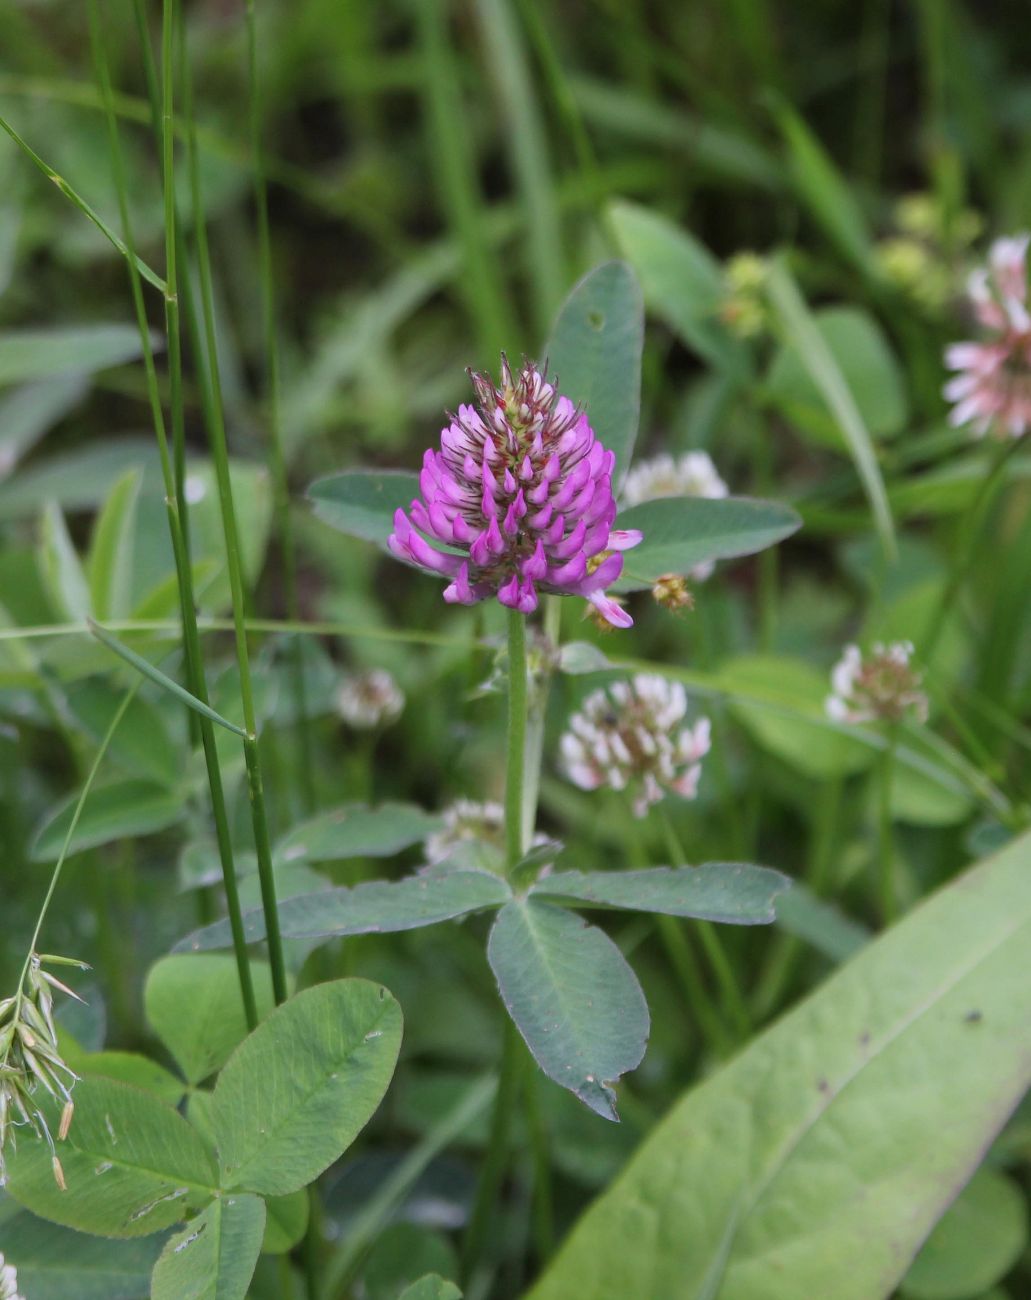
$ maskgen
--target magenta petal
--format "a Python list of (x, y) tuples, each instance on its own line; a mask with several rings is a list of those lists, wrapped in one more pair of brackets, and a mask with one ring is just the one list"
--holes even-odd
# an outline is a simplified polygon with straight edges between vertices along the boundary
[(518, 608), (519, 596), (519, 580), (518, 575), (514, 574), (507, 581), (500, 586), (497, 593), (499, 602), (510, 608)]
[(539, 539), (533, 554), (522, 563), (522, 572), (525, 578), (536, 580), (543, 579), (547, 571), (548, 564), (542, 543)]
[(532, 580), (526, 579), (519, 585), (516, 607), (523, 614), (532, 614), (538, 607), (538, 596)]
[(607, 556), (595, 570), (584, 579), (579, 588), (578, 594), (588, 595), (592, 592), (607, 587), (619, 578), (622, 572), (624, 563), (622, 555), (617, 553)]
[(582, 549), (586, 533), (586, 525), (581, 519), (569, 535), (557, 544), (551, 547), (551, 554), (554, 559), (561, 560), (568, 559), (576, 552)]
[(588, 600), (611, 625), (624, 629), (633, 626), (633, 619), (620, 605), (601, 591), (597, 591), (588, 595)]
[(550, 567), (547, 576), (547, 581), (556, 587), (564, 587), (582, 583), (586, 574), (586, 557), (580, 551), (563, 565), (556, 567)]
[(444, 599), (450, 603), (460, 603), (466, 605), (476, 603), (477, 599), (469, 583), (468, 570), (468, 563), (462, 563), (454, 582), (444, 589)]
[(619, 551), (625, 551), (637, 546), (643, 539), (643, 534), (640, 530), (631, 529), (627, 530), (613, 530), (609, 532), (608, 549)]

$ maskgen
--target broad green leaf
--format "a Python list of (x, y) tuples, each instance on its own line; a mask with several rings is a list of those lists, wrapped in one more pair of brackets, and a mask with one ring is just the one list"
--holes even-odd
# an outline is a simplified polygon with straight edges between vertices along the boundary
[[(94, 789), (86, 802), (69, 847), (69, 854), (121, 839), (151, 834), (172, 825), (185, 814), (182, 796), (163, 786), (142, 780), (125, 780)], [(60, 851), (79, 797), (77, 792), (64, 800), (48, 814), (36, 834), (31, 847), (32, 860), (40, 862), (55, 861)]]
[(121, 364), (139, 357), (141, 349), (140, 336), (135, 325), (109, 324), (94, 325), (0, 332), (0, 386), (73, 374), (87, 374)]
[[(224, 539), (215, 472), (211, 463), (205, 460), (188, 462), (185, 488), (189, 499), (192, 552), (195, 562), (214, 557), (223, 569), (203, 593), (204, 608), (228, 606), (230, 597), (229, 584), (224, 565)], [(265, 557), (272, 519), (272, 493), (269, 473), (263, 465), (232, 458), (230, 462), (230, 474), (237, 516), (241, 563), (246, 581), (252, 586), (257, 580)]]
[[(9, 1194), (36, 1215), (84, 1232), (111, 1237), (147, 1236), (181, 1220), (190, 1206), (213, 1195), (217, 1184), (217, 1173), (211, 1155), (200, 1137), (176, 1111), (135, 1087), (108, 1079), (83, 1077), (74, 1089), (75, 1112), (67, 1139), (57, 1146), (67, 1190), (61, 1191), (56, 1183), (48, 1144), (24, 1135), (9, 1163)], [(50, 1130), (57, 1134), (60, 1115), (52, 1107)]]
[(869, 504), (874, 524), (887, 559), (893, 560), (897, 552), (893, 520), (871, 435), (857, 406), (855, 396), (811, 314), (785, 261), (779, 258), (773, 263), (768, 280), (769, 299), (778, 317), (783, 338), (794, 348), (843, 436)]
[(833, 1296), (835, 1300), (865, 1300), (892, 1294), (916, 1252), (1031, 1082), (1026, 1029), (1031, 1010), (1031, 836), (1026, 835), (932, 896), (862, 951), (805, 1001), (750, 1044), (740, 1056), (691, 1090), (653, 1132), (613, 1186), (586, 1213), (528, 1300), (623, 1300), (668, 1300), (673, 1295), (723, 1300), (797, 1300), (801, 1296)]
[(213, 1119), (225, 1188), (251, 1190), (266, 1195), (286, 1195), (309, 1184), (349, 1146), (377, 1108), (394, 1071), (401, 1040), (401, 1009), (385, 988), (364, 980), (348, 979), (320, 985), (298, 994), (280, 1007), (242, 1043), (221, 1072), (214, 1092)]
[(76, 1047), (71, 1047), (62, 1035), (62, 1053), (66, 1063), (82, 1077), (111, 1079), (125, 1083), (150, 1094), (170, 1107), (178, 1107), (186, 1090), (182, 1081), (156, 1061), (137, 1053), (115, 1050), (87, 1053)]
[(156, 491), (160, 477), (157, 450), (154, 439), (123, 438), (96, 441), (23, 468), (15, 479), (0, 484), (0, 520), (33, 518), (50, 502), (55, 502), (66, 512), (100, 507), (110, 491), (111, 484), (132, 464), (141, 467), (155, 492), (154, 500), (159, 500)]
[(644, 322), (641, 290), (633, 271), (625, 262), (611, 261), (593, 269), (576, 284), (560, 310), (545, 351), (549, 378), (553, 378), (559, 392), (585, 407), (588, 419), (600, 442), (617, 457), (613, 485), (620, 484), (629, 467), (638, 431)]
[(733, 924), (765, 924), (775, 920), (774, 898), (790, 887), (791, 881), (779, 872), (750, 864), (711, 862), (695, 867), (659, 867), (637, 870), (584, 873), (577, 871), (556, 873), (539, 880), (529, 892), (534, 896), (568, 899), (590, 905), (645, 911)]
[(644, 996), (633, 972), (612, 940), (601, 930), (563, 908), (531, 899), (510, 901), (499, 913), (488, 940), (488, 955), (504, 1004), (542, 1070), (602, 1117), (618, 1122), (613, 1084), (642, 1061), (649, 1031), (649, 1015)]
[(454, 1283), (435, 1274), (429, 1274), (406, 1288), (401, 1294), (398, 1300), (461, 1300), (462, 1292)]
[(348, 858), (391, 856), (423, 840), (441, 826), (441, 819), (414, 805), (388, 802), (375, 807), (359, 804), (349, 804), (320, 814), (297, 826), (278, 842), (275, 852), (278, 860), (304, 859), (313, 863)]
[(849, 959), (870, 940), (870, 933), (864, 926), (845, 915), (833, 905), (816, 896), (801, 882), (795, 881), (789, 891), (777, 900), (777, 927), (806, 942), (836, 963)]
[[(813, 312), (812, 321), (853, 397), (859, 415), (872, 436), (889, 437), (901, 432), (909, 419), (902, 371), (881, 328), (869, 313), (852, 307), (830, 307)], [(818, 442), (847, 451), (847, 447), (805, 359), (799, 354), (797, 341), (782, 343), (767, 375), (764, 390), (799, 428), (811, 434)]]
[(351, 470), (317, 480), (309, 489), (308, 498), (317, 517), (343, 533), (384, 546), (393, 529), (394, 514), (398, 508), (408, 509), (413, 499), (419, 495), (419, 475), (404, 471), (387, 471)]
[(62, 418), (73, 408), (83, 395), (87, 386), (82, 377), (74, 375), (24, 385), (0, 398), (0, 480), (7, 478), (25, 454)]
[(686, 574), (691, 568), (706, 561), (755, 554), (793, 534), (802, 524), (794, 509), (780, 503), (740, 497), (717, 499), (685, 497), (659, 499), (642, 503), (619, 512), (615, 526), (620, 529), (640, 529), (644, 535), (641, 544), (626, 553), (623, 574), (613, 588), (618, 591), (634, 591), (649, 588), (658, 577), (668, 573)]
[(60, 508), (54, 503), (48, 503), (42, 518), (40, 560), (42, 574), (55, 610), (69, 621), (82, 622), (90, 613), (90, 595), (89, 586)]
[[(149, 778), (168, 788), (178, 786), (182, 773), (182, 752), (170, 733), (164, 714), (151, 702), (138, 692), (125, 711), (109, 745), (110, 759), (135, 776)], [(125, 690), (108, 678), (93, 677), (73, 684), (66, 691), (69, 710), (84, 729), (97, 743), (101, 741), (117, 711), (123, 705)]]
[(262, 1250), (266, 1254), (282, 1254), (289, 1251), (302, 1240), (308, 1227), (310, 1207), (309, 1191), (305, 1188), (285, 1196), (268, 1198), (266, 1202), (267, 1215)]
[(621, 251), (639, 276), (646, 307), (671, 328), (685, 345), (717, 368), (742, 374), (749, 368), (746, 348), (722, 324), (717, 315), (726, 290), (722, 263), (690, 233), (650, 209), (624, 200), (611, 203), (607, 213)]
[[(248, 1032), (235, 957), (216, 955), (167, 956), (153, 966), (148, 975), (143, 995), (147, 1021), (180, 1067), (188, 1083), (195, 1085), (219, 1071)], [(265, 962), (250, 962), (259, 1018), (266, 1016), (274, 1006), (270, 968)]]
[(900, 1294), (910, 1300), (968, 1300), (1003, 1279), (1023, 1253), (1028, 1243), (1028, 1210), (1023, 1192), (1011, 1178), (989, 1169), (980, 1169), (939, 1222), (922, 1248), (902, 1282)]
[[(830, 678), (803, 661), (785, 656), (753, 656), (730, 660), (720, 671), (720, 683), (730, 693), (770, 695), (771, 705), (749, 703), (736, 699), (730, 704), (733, 714), (759, 745), (804, 775), (821, 780), (865, 770), (876, 760), (876, 753), (862, 742), (826, 725), (825, 700), (831, 691)], [(783, 710), (774, 706), (777, 700), (783, 703)]]
[(137, 1239), (117, 1242), (77, 1232), (21, 1212), (0, 1226), (0, 1252), (17, 1270), (20, 1294), (31, 1300), (145, 1300), (149, 1297), (151, 1272), (161, 1247), (160, 1239)]
[(92, 610), (97, 618), (128, 618), (132, 607), (135, 523), (142, 477), (139, 469), (130, 469), (115, 483), (96, 521), (88, 561), (88, 573)]
[(444, 1278), (458, 1276), (460, 1266), (454, 1247), (443, 1235), (417, 1223), (400, 1221), (388, 1224), (377, 1237), (362, 1266), (361, 1292), (365, 1300), (397, 1300), (412, 1286), (428, 1282), (429, 1277)]
[[(505, 903), (512, 896), (506, 881), (484, 870), (456, 870), (414, 875), (398, 881), (369, 881), (353, 887), (328, 888), (280, 901), (278, 907), (282, 936), (286, 938), (313, 938), (401, 931), (431, 925)], [(177, 945), (178, 950), (195, 952), (228, 946), (233, 941), (227, 920), (197, 931)], [(265, 920), (260, 908), (244, 913), (245, 932), (248, 943), (265, 938)]]
[(266, 1216), (265, 1204), (260, 1198), (248, 1195), (232, 1194), (217, 1198), (199, 1215), (167, 1243), (153, 1270), (151, 1300), (245, 1300), (261, 1248)]
[(796, 189), (816, 220), (842, 253), (859, 269), (870, 274), (873, 267), (873, 244), (868, 224), (853, 195), (853, 191), (838, 170), (822, 145), (804, 121), (785, 101), (778, 99), (774, 107), (774, 115), (788, 147), (792, 178)]

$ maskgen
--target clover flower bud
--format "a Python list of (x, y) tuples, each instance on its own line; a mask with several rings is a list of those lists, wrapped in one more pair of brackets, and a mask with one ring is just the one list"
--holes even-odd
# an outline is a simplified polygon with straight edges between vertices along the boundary
[(746, 251), (731, 257), (726, 264), (725, 273), (726, 293), (719, 310), (720, 318), (731, 332), (744, 339), (756, 338), (767, 329), (768, 317), (764, 296), (770, 266), (764, 258), (753, 252)]
[(673, 612), (693, 609), (695, 602), (686, 580), (683, 576), (675, 574), (663, 574), (654, 582), (651, 594), (658, 605)]
[(1028, 308), (1027, 251), (1031, 236), (1026, 234), (997, 240), (990, 246), (988, 264), (971, 275), (966, 289), (977, 322), (988, 332), (982, 341), (967, 341), (950, 345), (944, 354), (947, 368), (957, 372), (944, 387), (944, 397), (954, 405), (948, 419), (955, 427), (969, 424), (976, 435), (1021, 437), (1031, 426), (1031, 315)]
[[(457, 800), (441, 813), (443, 825), (425, 839), (424, 848), (427, 864), (431, 866), (450, 857), (458, 846), (471, 843), (484, 844), (503, 853), (505, 842), (505, 813), (502, 805), (494, 801), (479, 802), (463, 798)], [(531, 841), (531, 848), (548, 842), (548, 836), (536, 832)]]
[(381, 668), (346, 674), (336, 692), (336, 703), (338, 711), (345, 722), (355, 730), (369, 730), (394, 723), (405, 707), (405, 696), (390, 672)]
[(926, 721), (928, 714), (928, 699), (921, 687), (921, 674), (909, 665), (915, 649), (910, 641), (886, 644), (876, 643), (869, 654), (864, 656), (856, 645), (848, 645), (831, 674), (833, 693), (826, 698), (826, 714), (835, 721), (853, 723), (878, 721), (899, 722), (910, 713), (920, 722)]
[[(585, 596), (614, 626), (631, 627), (632, 618), (604, 592), (622, 573), (622, 552), (640, 543), (640, 532), (612, 529), (616, 508), (611, 483), (616, 457), (597, 440), (585, 413), (557, 391), (533, 365), (526, 362), (516, 376), (503, 356), (500, 387), (484, 374), (470, 374), (479, 406), (462, 405), (441, 434), (440, 451), (426, 450), (420, 480), (420, 496), (412, 501), (409, 513), (398, 509), (388, 547), (397, 558), (450, 579), (443, 596), (448, 602), (471, 605), (494, 596), (506, 606), (528, 615), (537, 608), (540, 592)], [(450, 549), (441, 552), (423, 534)], [(589, 562), (607, 552), (596, 567)]]
[(592, 790), (606, 786), (617, 791), (631, 791), (635, 816), (641, 817), (669, 791), (689, 800), (695, 798), (701, 773), (701, 760), (710, 749), (710, 722), (703, 716), (692, 726), (681, 726), (687, 714), (687, 695), (683, 685), (657, 675), (638, 674), (629, 681), (616, 682), (589, 695), (578, 712), (572, 716), (560, 743), (562, 763), (568, 778), (581, 789)]

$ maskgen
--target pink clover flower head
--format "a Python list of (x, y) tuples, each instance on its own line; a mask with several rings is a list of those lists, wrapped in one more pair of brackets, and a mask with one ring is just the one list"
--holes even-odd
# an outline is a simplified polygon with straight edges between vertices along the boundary
[(420, 493), (407, 512), (398, 509), (387, 547), (400, 559), (450, 579), (444, 593), (445, 601), (470, 605), (494, 596), (504, 605), (528, 615), (537, 608), (540, 592), (584, 596), (613, 626), (631, 627), (632, 618), (604, 592), (622, 573), (622, 552), (641, 542), (639, 531), (612, 529), (617, 509), (611, 486), (616, 457), (597, 440), (584, 412), (557, 391), (530, 362), (516, 376), (503, 356), (500, 387), (485, 375), (471, 374), (478, 406), (462, 405), (441, 434), (440, 450), (427, 449), (420, 478)]
[(835, 721), (855, 724), (880, 721), (899, 722), (909, 713), (922, 724), (928, 718), (928, 698), (921, 688), (922, 676), (911, 665), (914, 648), (911, 642), (894, 642), (888, 644), (876, 643), (865, 656), (856, 645), (848, 645), (831, 673), (832, 694), (826, 698), (825, 707), (828, 717)]
[(954, 406), (949, 418), (954, 426), (970, 424), (978, 437), (990, 432), (1019, 438), (1031, 427), (1031, 315), (1028, 310), (1027, 255), (1031, 234), (996, 240), (990, 248), (988, 265), (974, 272), (968, 282), (968, 294), (977, 320), (989, 334), (984, 340), (955, 343), (946, 349), (945, 365), (956, 373), (945, 386), (944, 395)]
[(683, 725), (689, 704), (684, 686), (657, 675), (640, 674), (627, 681), (616, 682), (587, 696), (580, 710), (572, 716), (560, 743), (562, 764), (569, 779), (582, 789), (593, 790), (606, 786), (617, 791), (631, 789), (635, 816), (641, 817), (669, 791), (686, 799), (695, 799), (701, 774), (701, 760), (711, 747), (709, 718), (701, 718), (692, 725)]

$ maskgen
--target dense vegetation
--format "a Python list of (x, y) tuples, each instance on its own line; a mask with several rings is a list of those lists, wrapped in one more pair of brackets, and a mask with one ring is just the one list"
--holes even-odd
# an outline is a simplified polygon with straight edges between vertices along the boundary
[(193, 0), (26, 0), (5, 10), (0, 66), (0, 1053), (0, 1300), (531, 1298), (1018, 1300), (1030, 1291), (1031, 1054), (1031, 320), (1027, 308), (1031, 93), (1021, 9), (959, 0), (537, 4), (530, 0)]

